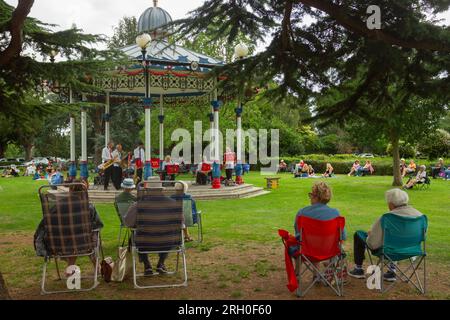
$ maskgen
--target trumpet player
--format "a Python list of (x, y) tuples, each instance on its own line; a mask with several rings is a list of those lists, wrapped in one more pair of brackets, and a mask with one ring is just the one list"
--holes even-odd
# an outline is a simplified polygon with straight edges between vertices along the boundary
[(122, 169), (121, 165), (122, 157), (122, 145), (118, 144), (112, 154), (113, 160), (114, 158), (114, 163), (112, 167), (112, 181), (114, 186), (116, 190), (120, 190), (121, 189), (122, 177)]
[[(106, 147), (102, 150), (102, 160), (103, 164), (105, 164), (109, 162), (113, 159), (113, 150), (114, 144), (111, 140)], [(113, 169), (110, 165), (109, 167), (104, 170), (104, 190), (108, 190), (109, 182), (111, 178)]]

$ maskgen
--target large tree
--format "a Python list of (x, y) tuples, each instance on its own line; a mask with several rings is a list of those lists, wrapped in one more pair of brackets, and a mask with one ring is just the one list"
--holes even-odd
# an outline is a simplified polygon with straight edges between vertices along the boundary
[[(270, 43), (264, 50), (252, 57), (233, 63), (219, 70), (238, 86), (251, 80), (263, 83), (276, 79), (280, 85), (270, 92), (273, 98), (282, 98), (291, 93), (298, 97), (300, 103), (328, 94), (332, 90), (341, 91), (340, 100), (331, 99), (326, 103), (316, 103), (315, 119), (321, 119), (322, 124), (332, 124), (334, 120), (343, 121), (357, 115), (366, 120), (371, 121), (365, 107), (377, 110), (388, 110), (387, 117), (395, 111), (401, 113), (403, 107), (410, 111), (414, 102), (426, 109), (425, 114), (433, 113), (434, 101), (441, 111), (445, 110), (445, 100), (449, 93), (450, 28), (439, 25), (433, 15), (449, 9), (449, 0), (400, 0), (396, 1), (382, 0), (305, 0), (289, 1), (209, 0), (191, 13), (190, 17), (176, 22), (181, 38), (188, 34), (196, 34), (212, 29), (217, 37), (227, 36), (228, 42), (232, 43), (241, 32), (252, 39), (265, 40)], [(367, 10), (370, 5), (377, 5), (381, 9), (382, 21), (381, 29), (371, 30), (366, 26)], [(401, 135), (392, 125), (382, 126), (384, 133), (395, 145)], [(430, 129), (422, 127), (423, 132), (413, 131), (420, 136)], [(394, 185), (400, 184), (396, 169)], [(377, 121), (391, 119), (377, 115)], [(398, 168), (396, 159), (393, 167)], [(210, 27), (215, 22), (215, 28)]]
[(138, 34), (137, 20), (135, 16), (129, 17), (125, 16), (119, 21), (118, 25), (113, 28), (113, 35), (108, 41), (108, 47), (111, 49), (118, 49), (126, 46), (135, 44), (136, 38)]
[[(102, 51), (94, 49), (96, 43), (105, 41), (104, 36), (85, 34), (75, 26), (70, 29), (56, 32), (52, 30), (54, 26), (27, 16), (34, 1), (19, 0), (17, 9), (0, 0), (0, 113), (4, 115), (2, 120), (12, 123), (16, 123), (16, 127), (7, 136), (22, 145), (26, 145), (28, 152), (34, 143), (35, 134), (41, 130), (41, 116), (49, 113), (49, 105), (65, 108), (66, 99), (49, 99), (45, 96), (35, 100), (37, 94), (45, 89), (53, 88), (63, 85), (66, 89), (64, 93), (66, 98), (69, 85), (75, 93), (75, 100), (79, 100), (79, 92), (94, 92), (98, 90), (91, 85), (89, 80), (92, 75), (100, 75), (113, 66), (121, 56), (115, 51)], [(52, 57), (54, 53), (58, 54), (58, 62), (54, 63)], [(0, 153), (4, 147), (3, 136), (0, 145)], [(54, 108), (52, 112), (57, 112)]]

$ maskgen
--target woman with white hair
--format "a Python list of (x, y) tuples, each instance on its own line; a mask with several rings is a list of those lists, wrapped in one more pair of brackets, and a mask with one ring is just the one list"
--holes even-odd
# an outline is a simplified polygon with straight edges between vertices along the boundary
[(414, 187), (414, 185), (424, 183), (426, 179), (427, 176), (426, 167), (425, 165), (421, 165), (419, 168), (419, 170), (415, 178), (413, 178), (409, 179), (407, 183), (402, 187), (405, 189), (410, 189)]
[[(363, 267), (363, 262), (365, 258), (365, 251), (368, 247), (372, 252), (382, 247), (383, 243), (383, 231), (381, 225), (381, 216), (373, 225), (368, 232), (358, 231), (354, 234), (354, 254), (355, 268), (349, 272), (349, 275), (355, 278), (365, 278), (365, 273)], [(408, 204), (409, 202), (409, 196), (405, 191), (398, 189), (391, 189), (385, 193), (385, 198), (389, 209), (388, 213), (405, 217), (418, 217), (423, 215), (423, 214)], [(385, 281), (396, 281), (395, 266), (391, 264), (388, 271), (383, 276)]]

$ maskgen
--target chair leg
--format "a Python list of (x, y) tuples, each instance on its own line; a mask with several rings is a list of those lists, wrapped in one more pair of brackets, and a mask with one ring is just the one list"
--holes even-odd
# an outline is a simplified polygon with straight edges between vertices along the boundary
[(44, 262), (42, 278), (41, 283), (41, 295), (48, 294), (48, 293), (45, 289), (46, 275), (48, 260), (49, 259), (45, 258), (45, 262)]
[(58, 258), (57, 257), (53, 258), (55, 259), (56, 270), (58, 275), (58, 280), (62, 280), (62, 278), (60, 274), (58, 262)]

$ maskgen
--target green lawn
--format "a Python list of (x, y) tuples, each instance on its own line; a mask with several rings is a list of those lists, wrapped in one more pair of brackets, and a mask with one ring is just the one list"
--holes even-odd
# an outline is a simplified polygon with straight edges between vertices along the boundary
[[(293, 231), (294, 216), (300, 207), (308, 206), (308, 195), (312, 184), (319, 179), (294, 179), (290, 174), (281, 174), (281, 187), (267, 195), (249, 199), (210, 201), (198, 201), (198, 208), (204, 212), (204, 231), (205, 243), (196, 247), (205, 251), (214, 246), (235, 247), (244, 246), (249, 241), (258, 245), (282, 246), (277, 234), (278, 227)], [(349, 235), (359, 229), (367, 230), (379, 216), (388, 210), (384, 200), (384, 192), (390, 188), (392, 177), (355, 177), (339, 176), (335, 178), (326, 180), (332, 187), (334, 195), (330, 205), (339, 209), (342, 215), (346, 217), (347, 231)], [(408, 191), (412, 205), (429, 217), (429, 230), (427, 246), (430, 262), (446, 265), (450, 265), (450, 181), (432, 180), (431, 189), (421, 191), (417, 190)], [(0, 178), (0, 240), (2, 234), (32, 234), (40, 220), (42, 215), (37, 191), (42, 182), (34, 182), (29, 178), (4, 179)], [(105, 225), (102, 235), (107, 255), (115, 255), (115, 249), (117, 245), (118, 221), (113, 205), (96, 205), (97, 209)], [(37, 267), (42, 260), (34, 258), (32, 242), (23, 247), (23, 253)], [(264, 177), (256, 173), (245, 176), (246, 182), (261, 186), (265, 185)], [(4, 269), (14, 267), (15, 262), (2, 257), (2, 252), (0, 258), (1, 269), (11, 274), (11, 270)], [(20, 286), (20, 276), (8, 278), (9, 283)], [(352, 237), (350, 235), (346, 247), (351, 252)]]

